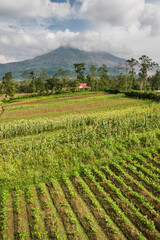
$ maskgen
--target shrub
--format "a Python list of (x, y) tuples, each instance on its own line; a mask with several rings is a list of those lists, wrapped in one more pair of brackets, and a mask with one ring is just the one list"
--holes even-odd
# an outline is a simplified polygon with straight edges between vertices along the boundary
[(125, 95), (128, 97), (133, 97), (141, 99), (147, 99), (160, 100), (157, 95), (156, 92), (139, 91), (131, 90), (133, 91), (129, 91), (125, 92)]

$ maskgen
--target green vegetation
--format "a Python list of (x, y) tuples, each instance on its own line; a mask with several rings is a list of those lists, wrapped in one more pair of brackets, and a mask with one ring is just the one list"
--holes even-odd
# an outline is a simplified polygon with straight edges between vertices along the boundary
[(13, 73), (9, 72), (4, 74), (6, 75), (4, 76), (1, 84), (2, 93), (3, 91), (5, 94), (6, 99), (9, 94), (9, 96), (13, 96), (14, 95), (14, 91), (15, 87), (12, 79), (12, 74)]
[[(104, 63), (109, 63), (111, 62), (117, 64), (115, 63), (123, 62), (124, 60), (107, 53), (99, 53), (82, 51), (77, 49), (60, 47), (54, 51), (48, 53), (37, 57), (33, 59), (22, 61), (24, 62), (17, 62), (5, 64), (0, 64), (0, 78), (2, 78), (5, 73), (8, 72), (8, 69), (13, 73), (14, 79), (22, 79), (22, 74), (27, 71), (29, 72), (34, 71), (35, 73), (43, 71), (47, 72), (48, 76), (52, 77), (60, 68), (64, 70), (70, 69), (70, 75), (73, 76), (74, 74), (74, 63), (81, 63), (83, 62), (87, 64), (85, 65), (95, 64), (100, 65), (104, 59)], [(110, 67), (110, 72), (113, 72), (113, 67)]]
[(41, 96), (25, 99), (20, 102), (6, 103), (4, 112), (0, 119), (0, 239), (105, 239), (131, 239), (156, 240), (160, 239), (160, 229), (159, 225), (160, 219), (160, 164), (159, 160), (160, 154), (160, 103), (155, 101), (126, 98), (123, 94), (110, 94), (99, 92), (81, 93)]
[[(127, 92), (132, 90), (149, 91), (154, 91), (160, 89), (160, 72), (158, 68), (158, 64), (154, 62), (147, 55), (142, 55), (139, 59), (139, 61), (133, 58), (126, 60), (119, 64), (115, 68), (115, 74), (109, 74), (109, 68), (104, 64), (101, 66), (94, 63), (90, 63), (89, 68), (90, 69), (86, 72), (87, 65), (83, 62), (79, 63), (74, 63), (74, 77), (70, 75), (70, 69), (65, 69), (59, 68), (52, 77), (48, 77), (48, 74), (44, 70), (37, 73), (33, 71), (26, 71), (22, 73), (23, 81), (13, 83), (12, 78), (12, 72), (6, 72), (2, 82), (0, 82), (0, 94), (5, 94), (5, 99), (8, 95), (11, 97), (9, 100), (3, 99), (5, 103), (9, 101), (12, 102), (17, 100), (13, 97), (14, 93), (33, 93), (33, 95), (36, 93), (41, 95), (53, 93), (74, 92), (78, 89), (75, 88), (81, 83), (86, 83), (92, 90), (97, 91), (123, 92)], [(153, 69), (154, 68), (155, 72), (152, 77), (148, 77), (148, 71)], [(137, 76), (135, 69), (139, 62), (139, 72)]]
[[(87, 165), (97, 160), (102, 161), (108, 158), (126, 153), (159, 143), (160, 113), (158, 103), (154, 102), (131, 99), (127, 99), (120, 95), (104, 95), (99, 95), (81, 96), (81, 98), (61, 99), (58, 101), (45, 102), (43, 99), (42, 104), (36, 104), (40, 101), (32, 104), (20, 104), (7, 107), (1, 118), (0, 131), (0, 169), (1, 173), (0, 180), (0, 187), (7, 187), (11, 189), (18, 185), (22, 187), (30, 184), (48, 180), (53, 176), (58, 177), (61, 172), (70, 170), (77, 166), (78, 167), (84, 164)], [(53, 108), (53, 115), (45, 110)], [(22, 120), (13, 120), (18, 118)], [(71, 113), (68, 112), (71, 108)], [(40, 110), (43, 113), (39, 114)], [(27, 114), (27, 119), (24, 119)]]
[[(10, 194), (7, 190), (0, 191), (0, 221), (1, 219), (0, 235), (1, 239), (82, 239), (118, 239), (123, 240), (128, 238), (145, 240), (150, 239), (156, 240), (160, 238), (160, 225), (159, 227), (160, 216), (159, 212), (160, 208), (160, 201), (159, 194), (160, 190), (154, 191), (145, 182), (151, 183), (157, 185), (159, 178), (148, 177), (147, 173), (144, 173), (144, 169), (149, 169), (149, 162), (155, 169), (160, 170), (160, 163), (157, 168), (158, 159), (160, 155), (160, 145), (157, 147), (152, 147), (141, 150), (133, 154), (116, 157), (102, 162), (98, 161), (88, 166), (82, 166), (71, 173), (66, 174), (62, 173), (58, 180), (52, 179), (46, 183), (41, 183), (35, 186), (27, 186), (24, 190), (16, 189)], [(136, 165), (139, 163), (138, 159), (141, 159), (140, 163), (142, 170)], [(134, 175), (137, 171), (138, 175)]]
[(125, 91), (125, 95), (128, 97), (133, 97), (141, 99), (151, 99), (159, 101), (160, 99), (160, 94), (159, 96), (156, 92), (150, 91), (146, 92), (148, 91), (139, 91), (134, 90), (126, 92)]
[(43, 100), (52, 99), (62, 98), (66, 97), (83, 96), (91, 94), (99, 94), (104, 92), (102, 91), (82, 91), (78, 92), (78, 95), (77, 92), (62, 92), (57, 94), (49, 93), (42, 93), (28, 94), (17, 96), (12, 97), (8, 98), (5, 98), (1, 101), (5, 104), (14, 102), (31, 101)]

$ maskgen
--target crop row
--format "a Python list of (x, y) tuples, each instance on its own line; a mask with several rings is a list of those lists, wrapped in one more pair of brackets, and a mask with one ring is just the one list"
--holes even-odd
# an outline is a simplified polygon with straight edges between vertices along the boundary
[[(157, 146), (160, 140), (160, 131), (156, 129), (156, 130), (144, 133), (134, 133), (126, 139), (122, 138), (100, 138), (95, 134), (95, 138), (88, 139), (88, 131), (83, 133), (75, 138), (73, 133), (73, 140), (68, 142), (67, 138), (71, 139), (70, 132), (67, 137), (65, 133), (55, 134), (48, 137), (42, 135), (31, 138), (23, 139), (17, 139), (13, 141), (3, 142), (0, 143), (0, 164), (1, 168), (0, 181), (0, 187), (12, 189), (17, 185), (22, 186), (27, 186), (31, 184), (46, 181), (53, 177), (60, 177), (61, 172), (70, 170), (76, 167), (77, 168), (84, 164), (89, 164), (98, 160), (100, 161), (109, 159), (114, 156), (123, 156), (127, 153), (139, 150), (152, 145)], [(158, 184), (159, 180), (154, 180), (159, 173), (159, 171), (157, 167), (156, 158), (150, 159), (153, 163), (148, 166), (148, 169), (146, 164), (143, 168), (143, 174), (147, 174), (148, 177), (152, 177), (153, 183)]]
[[(97, 114), (85, 116), (71, 117), (67, 117), (62, 120), (53, 120), (49, 119), (41, 120), (43, 119), (37, 120), (24, 120), (16, 121), (6, 124), (0, 124), (0, 139), (4, 139), (19, 136), (23, 136), (37, 134), (44, 132), (51, 132), (55, 130), (64, 129), (75, 129), (79, 128), (82, 129), (88, 126), (92, 126), (96, 129), (98, 134), (101, 135), (108, 133), (110, 135), (116, 134), (126, 135), (130, 134), (130, 132), (135, 131), (141, 132), (146, 131), (150, 129), (154, 129), (159, 127), (160, 121), (160, 117), (159, 110), (158, 106), (154, 106), (150, 108), (146, 108), (140, 107), (140, 109), (135, 112), (134, 108), (127, 111), (129, 112), (123, 111), (118, 111), (120, 112), (115, 111), (111, 116), (105, 113), (102, 115)], [(100, 128), (102, 130), (99, 132)]]
[[(1, 190), (0, 195), (0, 239), (61, 239), (107, 239), (120, 240), (127, 239), (156, 240), (160, 239), (160, 199), (158, 193), (159, 189), (157, 184), (154, 190), (150, 187), (154, 181), (156, 183), (160, 176), (158, 173), (152, 175), (151, 172), (145, 171), (149, 165), (151, 160), (159, 157), (159, 148), (157, 147), (155, 152), (152, 148), (148, 155), (146, 151), (116, 159), (102, 163), (98, 162), (89, 166), (84, 166), (70, 174), (63, 174), (59, 180), (53, 179), (46, 183), (41, 183), (34, 186), (30, 186), (22, 190), (17, 189), (11, 192), (5, 190)], [(151, 162), (151, 169), (154, 170), (155, 165)], [(147, 154), (148, 159), (140, 157)], [(139, 168), (138, 158), (142, 168)], [(134, 169), (129, 166), (132, 164)]]

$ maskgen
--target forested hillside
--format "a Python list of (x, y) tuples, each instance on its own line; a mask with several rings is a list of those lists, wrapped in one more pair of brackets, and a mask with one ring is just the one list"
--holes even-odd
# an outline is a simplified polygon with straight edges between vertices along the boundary
[(124, 59), (119, 58), (112, 55), (108, 53), (100, 52), (87, 52), (76, 49), (70, 48), (64, 48), (62, 47), (46, 54), (39, 56), (29, 60), (27, 60), (20, 62), (16, 62), (4, 64), (0, 64), (0, 77), (1, 79), (6, 72), (11, 72), (13, 73), (13, 77), (18, 79), (22, 78), (22, 73), (26, 71), (32, 71), (37, 72), (46, 71), (46, 73), (50, 76), (52, 76), (61, 68), (65, 70), (69, 69), (71, 71), (71, 75), (73, 75), (74, 69), (74, 63), (78, 63), (82, 62), (86, 63), (86, 65), (92, 64), (96, 64), (100, 66), (100, 65), (105, 64), (109, 67), (111, 72), (114, 70), (112, 69), (116, 64), (125, 62), (124, 61)]

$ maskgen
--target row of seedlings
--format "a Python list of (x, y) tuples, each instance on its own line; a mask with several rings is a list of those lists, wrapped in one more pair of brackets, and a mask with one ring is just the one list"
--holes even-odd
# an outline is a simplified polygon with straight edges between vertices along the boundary
[(148, 159), (145, 158), (139, 154), (136, 153), (129, 157), (125, 157), (126, 162), (131, 164), (135, 166), (138, 170), (139, 171), (140, 171), (148, 177), (153, 179), (157, 184), (160, 184), (160, 178), (159, 180), (160, 174), (160, 169), (154, 166), (152, 163), (148, 162)]
[(125, 237), (119, 228), (118, 228), (107, 214), (101, 205), (96, 198), (94, 194), (88, 186), (80, 176), (78, 172), (75, 172), (71, 177), (72, 184), (74, 185), (76, 189), (79, 194), (83, 199), (92, 213), (96, 219), (98, 223), (102, 228), (108, 239), (113, 240), (122, 240), (126, 239)]
[(148, 219), (149, 219), (155, 222), (154, 223), (157, 229), (160, 230), (160, 226), (159, 224), (160, 220), (160, 216), (158, 212), (154, 209), (154, 207), (148, 199), (142, 194), (135, 191), (134, 190), (131, 185), (129, 186), (125, 183), (124, 178), (120, 176), (115, 174), (114, 172), (110, 170), (108, 166), (106, 165), (105, 167), (101, 167), (100, 170), (105, 173), (106, 178), (110, 180), (114, 183), (116, 187), (120, 188), (121, 191), (123, 195), (127, 198), (139, 209), (144, 216), (146, 215)]
[(24, 192), (20, 190), (18, 190), (13, 192), (13, 204), (14, 214), (15, 232), (15, 237), (16, 239), (25, 240), (29, 240), (31, 239), (29, 225), (27, 211), (26, 205), (25, 196)]
[(125, 170), (123, 167), (116, 163), (116, 162), (113, 161), (109, 163), (109, 168), (117, 175), (121, 176), (123, 179), (126, 185), (130, 187), (131, 186), (133, 190), (142, 195), (151, 203), (155, 210), (156, 211), (160, 211), (160, 200), (159, 198), (154, 196), (151, 192), (148, 191), (140, 181), (138, 181), (126, 171)]
[(65, 193), (65, 195), (75, 213), (84, 230), (86, 234), (90, 239), (97, 240), (108, 239), (101, 228), (98, 224), (95, 218), (88, 208), (86, 204), (81, 197), (77, 192), (72, 183), (69, 179), (67, 175), (63, 174), (61, 184), (63, 189)]
[[(160, 184), (160, 169), (155, 166), (142, 156), (138, 154), (137, 154), (133, 157), (135, 157), (133, 161), (133, 162), (136, 167), (150, 178), (152, 178), (156, 183)], [(138, 164), (137, 162), (138, 160)]]
[(0, 194), (0, 237), (2, 240), (4, 239), (8, 239), (13, 240), (14, 238), (14, 224), (13, 207), (13, 200), (11, 194), (6, 190), (2, 190)]
[(48, 232), (49, 239), (66, 240), (67, 238), (65, 230), (62, 222), (57, 212), (55, 207), (49, 194), (48, 189), (44, 183), (40, 183), (37, 187), (37, 192), (41, 207), (44, 212), (44, 219), (46, 227), (46, 228)]
[(31, 235), (31, 239), (37, 239), (44, 240), (48, 239), (48, 233), (45, 227), (44, 220), (44, 213), (41, 208), (39, 202), (36, 189), (36, 188), (31, 186), (29, 187), (28, 187), (25, 193), (26, 197), (27, 207), (27, 213), (29, 218), (29, 222)]
[(130, 161), (130, 163), (125, 160), (125, 161), (122, 165), (125, 170), (137, 180), (142, 182), (142, 183), (148, 190), (148, 191), (152, 192), (152, 194), (158, 197), (160, 194), (160, 185), (157, 183), (153, 181), (142, 172), (137, 169)]
[(154, 166), (159, 169), (160, 169), (160, 163), (159, 159), (160, 153), (158, 153), (156, 149), (149, 149), (148, 151), (144, 151), (141, 153), (139, 154), (142, 156), (146, 159), (147, 159), (148, 162), (153, 164), (153, 166)]
[(147, 238), (152, 239), (160, 238), (160, 234), (158, 232), (155, 228), (154, 222), (150, 219), (149, 219), (140, 212), (139, 209), (134, 206), (133, 202), (131, 202), (128, 198), (123, 195), (120, 189), (121, 188), (116, 187), (116, 186), (111, 180), (107, 180), (105, 174), (103, 173), (99, 170), (94, 167), (93, 170), (94, 174), (99, 181), (101, 185), (104, 189), (106, 192), (110, 194), (112, 198), (116, 203), (119, 207), (125, 214), (133, 223)]
[(61, 187), (58, 181), (52, 179), (51, 182), (47, 183), (47, 185), (49, 192), (50, 196), (57, 211), (62, 220), (67, 236), (67, 238), (73, 240), (71, 239), (83, 240), (88, 239), (87, 235), (86, 235), (76, 217), (69, 204)]
[(145, 237), (133, 224), (126, 216), (123, 212), (118, 206), (108, 193), (105, 192), (103, 187), (101, 186), (99, 182), (97, 182), (90, 169), (85, 167), (86, 168), (81, 168), (81, 175), (89, 187), (96, 196), (97, 199), (103, 207), (106, 212), (110, 217), (115, 224), (116, 224), (118, 228), (120, 228), (124, 235), (127, 239), (132, 239), (134, 240), (139, 239), (143, 240), (146, 239)]

